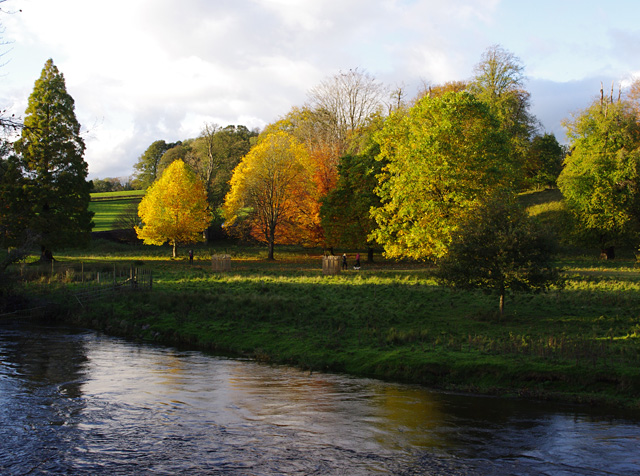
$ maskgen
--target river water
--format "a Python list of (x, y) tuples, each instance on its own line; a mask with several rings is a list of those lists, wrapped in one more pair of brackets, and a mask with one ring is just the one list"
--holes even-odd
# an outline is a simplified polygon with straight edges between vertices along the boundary
[(640, 422), (631, 415), (602, 414), (585, 407), (554, 406), (526, 401), (436, 393), (418, 386), (385, 383), (375, 380), (315, 373), (155, 346), (135, 344), (91, 332), (59, 327), (29, 326), (0, 322), (0, 474), (5, 475), (366, 475), (375, 474), (428, 475), (640, 475)]

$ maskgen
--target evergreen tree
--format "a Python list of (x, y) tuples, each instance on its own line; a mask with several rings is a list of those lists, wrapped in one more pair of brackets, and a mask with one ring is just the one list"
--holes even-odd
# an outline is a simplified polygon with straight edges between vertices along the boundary
[(60, 245), (79, 244), (88, 239), (93, 226), (92, 219), (93, 213), (88, 210), (90, 198), (91, 182), (87, 181), (88, 167), (83, 157), (85, 145), (80, 135), (80, 126), (74, 113), (74, 100), (67, 92), (64, 78), (50, 58), (46, 63), (29, 99), (21, 136), (15, 147), (24, 181), (25, 203), (23, 209), (26, 215), (29, 229), (38, 235), (42, 254), (41, 259), (52, 260), (52, 249)]

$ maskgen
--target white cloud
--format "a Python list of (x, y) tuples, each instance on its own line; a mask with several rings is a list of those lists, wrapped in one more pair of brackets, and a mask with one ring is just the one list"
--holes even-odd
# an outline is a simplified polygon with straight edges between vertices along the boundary
[(640, 69), (636, 62), (640, 33), (634, 25), (640, 6), (627, 1), (625, 15), (605, 14), (594, 0), (577, 9), (548, 0), (539, 1), (536, 8), (517, 2), (493, 0), (330, 0), (318, 1), (286, 0), (116, 0), (105, 2), (81, 0), (7, 0), (5, 7), (23, 12), (2, 17), (6, 38), (15, 42), (0, 82), (0, 102), (21, 113), (45, 61), (51, 56), (65, 76), (69, 92), (76, 100), (76, 112), (85, 129), (86, 157), (92, 176), (127, 175), (142, 152), (157, 138), (173, 141), (197, 136), (205, 122), (261, 127), (305, 102), (308, 89), (341, 70), (358, 67), (392, 85), (409, 84), (408, 94), (414, 94), (423, 81), (434, 83), (469, 78), (484, 49), (497, 42), (521, 57), (532, 77), (532, 101), (547, 129), (557, 130), (560, 116), (565, 116), (586, 91), (580, 80), (587, 77), (614, 75), (597, 79), (607, 81)]

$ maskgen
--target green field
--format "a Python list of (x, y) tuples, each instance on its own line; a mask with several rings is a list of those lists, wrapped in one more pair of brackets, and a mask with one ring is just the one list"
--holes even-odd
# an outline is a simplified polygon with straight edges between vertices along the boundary
[(121, 214), (126, 212), (130, 207), (139, 203), (145, 192), (143, 191), (128, 191), (124, 192), (115, 192), (95, 193), (91, 194), (91, 201), (88, 208), (95, 213), (93, 220), (95, 224), (93, 231), (109, 231), (116, 227), (114, 223)]
[[(377, 253), (375, 263), (364, 262), (360, 271), (350, 269), (335, 276), (322, 276), (322, 250), (280, 246), (276, 248), (276, 262), (266, 261), (266, 248), (235, 245), (230, 242), (188, 245), (195, 250), (195, 263), (190, 265), (183, 246), (178, 259), (172, 259), (170, 246), (125, 245), (96, 239), (88, 248), (56, 251), (57, 263), (83, 263), (84, 269), (112, 269), (114, 264), (143, 266), (153, 271), (153, 291), (119, 294), (103, 301), (79, 304), (67, 294), (73, 283), (57, 288), (62, 320), (134, 339), (240, 356), (305, 368), (418, 383), (441, 389), (623, 406), (640, 410), (640, 273), (633, 250), (618, 250), (616, 260), (599, 260), (598, 248), (580, 251), (566, 248), (557, 260), (564, 282), (545, 293), (512, 293), (507, 296), (504, 316), (499, 318), (497, 297), (480, 291), (456, 291), (440, 286), (433, 277), (433, 269), (425, 263), (387, 261)], [(550, 191), (522, 196), (532, 214), (557, 226), (564, 211), (560, 195)], [(46, 279), (40, 278), (21, 287), (24, 296), (54, 295)], [(212, 254), (228, 253), (232, 258), (232, 271), (224, 273), (214, 272), (211, 265)], [(97, 217), (108, 216), (119, 201), (108, 201)], [(14, 273), (26, 276), (30, 263), (14, 267)]]

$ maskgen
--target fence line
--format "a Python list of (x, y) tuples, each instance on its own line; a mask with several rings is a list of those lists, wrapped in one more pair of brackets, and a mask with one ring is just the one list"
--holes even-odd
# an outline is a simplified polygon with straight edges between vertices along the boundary
[[(65, 263), (63, 264), (52, 262), (51, 266), (34, 268), (20, 267), (20, 279), (24, 281), (38, 279), (42, 281), (47, 278), (50, 284), (60, 283), (67, 287), (69, 297), (83, 307), (85, 303), (105, 297), (110, 296), (115, 292), (152, 290), (153, 284), (153, 274), (151, 270), (143, 267), (137, 267), (132, 264), (127, 267), (118, 267), (114, 264), (109, 266), (101, 265), (99, 269), (85, 269), (84, 263), (74, 264)], [(10, 317), (22, 314), (36, 315), (57, 304), (52, 301), (48, 301), (44, 304), (33, 307), (0, 314), (0, 318)]]

